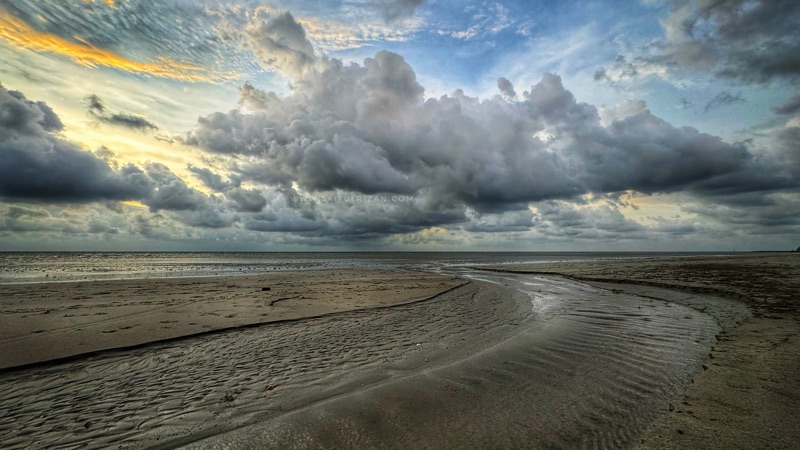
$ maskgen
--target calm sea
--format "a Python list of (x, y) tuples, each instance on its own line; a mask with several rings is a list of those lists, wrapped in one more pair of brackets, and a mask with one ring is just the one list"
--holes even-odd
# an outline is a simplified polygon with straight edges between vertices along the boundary
[(368, 252), (352, 253), (338, 252), (316, 253), (268, 253), (180, 252), (176, 253), (160, 252), (53, 252), (8, 252), (0, 254), (0, 283), (44, 282), (86, 280), (250, 274), (277, 271), (341, 268), (430, 269), (446, 266), (524, 263), (544, 264), (563, 261), (597, 260), (709, 255), (711, 253), (559, 252)]

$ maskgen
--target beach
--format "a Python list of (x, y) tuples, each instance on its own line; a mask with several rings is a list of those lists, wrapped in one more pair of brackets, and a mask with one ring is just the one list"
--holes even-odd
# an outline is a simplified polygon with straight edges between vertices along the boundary
[(709, 294), (723, 298), (740, 300), (751, 308), (752, 316), (738, 323), (725, 322), (702, 373), (697, 374), (682, 401), (670, 407), (670, 413), (658, 420), (639, 448), (646, 449), (718, 448), (737, 449), (764, 448), (795, 448), (800, 439), (799, 415), (800, 401), (800, 339), (800, 256), (796, 253), (759, 253), (719, 257), (672, 258), (652, 260), (606, 261), (554, 264), (544, 266), (522, 265), (495, 266), (497, 270), (558, 275), (612, 289), (641, 293), (648, 286), (664, 287), (677, 292)]
[(343, 270), (214, 277), (157, 278), (0, 285), (3, 315), (0, 330), (0, 368), (55, 360), (102, 350), (133, 346), (232, 328), (299, 319), (362, 308), (385, 307), (429, 298), (462, 284), (461, 280), (422, 273)]
[(541, 448), (545, 447), (658, 448), (791, 448), (797, 437), (799, 315), (793, 307), (800, 266), (796, 255), (775, 254), (716, 257), (615, 259), (556, 263), (483, 265), (479, 268), (441, 267), (434, 273), (399, 270), (319, 270), (220, 277), (188, 277), (0, 285), (3, 324), (1, 382), (8, 387), (0, 396), (0, 438), (8, 448), (87, 446), (91, 448), (418, 448)]

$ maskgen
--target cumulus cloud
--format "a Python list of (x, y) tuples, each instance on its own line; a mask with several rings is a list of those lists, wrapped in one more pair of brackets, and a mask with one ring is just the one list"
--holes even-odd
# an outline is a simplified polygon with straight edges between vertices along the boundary
[(234, 210), (241, 212), (250, 212), (257, 213), (263, 210), (267, 203), (266, 199), (257, 189), (252, 189), (234, 188), (227, 193), (227, 197), (234, 202)]
[[(26, 110), (15, 108), (10, 105), (6, 105), (6, 113), (10, 115), (15, 113), (18, 114), (17, 120), (21, 123), (28, 121), (34, 116), (38, 116), (34, 122), (34, 126), (39, 125), (45, 132), (58, 132), (63, 130), (63, 124), (60, 119), (50, 107), (45, 102), (28, 100), (21, 92), (12, 90), (6, 93), (27, 106)], [(4, 88), (0, 83), (0, 89)]]
[(202, 182), (204, 186), (217, 192), (225, 191), (231, 188), (239, 187), (241, 181), (235, 177), (231, 178), (227, 181), (224, 181), (220, 175), (207, 168), (190, 165), (186, 168), (197, 177)]
[(638, 99), (627, 99), (612, 107), (608, 108), (601, 107), (599, 110), (602, 126), (607, 126), (616, 120), (621, 120), (634, 115), (642, 113), (648, 109), (645, 101)]
[(250, 41), (250, 46), (265, 68), (272, 69), (289, 76), (298, 76), (310, 68), (317, 60), (313, 47), (307, 38), (304, 30), (289, 12), (283, 12), (272, 17), (265, 21), (257, 16), (254, 22), (250, 24), (245, 31)]
[(206, 203), (206, 196), (200, 192), (187, 186), (183, 179), (174, 174), (168, 167), (160, 163), (150, 163), (146, 168), (146, 174), (153, 182), (153, 190), (146, 198), (142, 199), (144, 204), (148, 206), (152, 212), (156, 212), (160, 210), (183, 211), (188, 210), (196, 210)]
[[(796, 174), (780, 168), (777, 160), (756, 156), (744, 143), (731, 143), (689, 127), (676, 127), (650, 113), (643, 101), (632, 99), (609, 109), (578, 102), (556, 75), (548, 74), (520, 96), (506, 78), (498, 79), (498, 87), (504, 95), (482, 100), (459, 92), (425, 100), (413, 69), (397, 54), (383, 51), (359, 64), (324, 58), (312, 69), (294, 77), (290, 95), (262, 91), (248, 83), (240, 91), (240, 107), (227, 113), (217, 112), (200, 119), (185, 141), (228, 160), (228, 170), (242, 182), (264, 186), (267, 191), (298, 190), (301, 194), (334, 195), (353, 193), (368, 195), (400, 194), (414, 196), (410, 204), (317, 204), (288, 202), (279, 212), (270, 200), (258, 217), (247, 219), (245, 227), (255, 230), (287, 230), (293, 223), (305, 234), (366, 236), (414, 232), (435, 226), (463, 224), (465, 230), (494, 230), (512, 232), (546, 222), (531, 222), (528, 210), (530, 204), (551, 201), (576, 201), (586, 194), (603, 195), (631, 191), (647, 194), (686, 192), (699, 197), (727, 196), (754, 191), (789, 189), (798, 184)], [(619, 221), (618, 232), (635, 228), (634, 222)], [(602, 210), (610, 222), (622, 213)], [(551, 226), (568, 222), (551, 220)]]
[(143, 198), (149, 194), (152, 182), (140, 169), (130, 164), (116, 171), (104, 160), (55, 134), (64, 127), (53, 111), (45, 103), (28, 101), (22, 93), (7, 90), (0, 85), (0, 153), (3, 157), (0, 161), (0, 196), (9, 199), (54, 202), (85, 202), (101, 200), (129, 200)]
[(106, 107), (98, 96), (93, 94), (85, 98), (87, 105), (89, 115), (98, 121), (110, 124), (129, 128), (140, 131), (151, 131), (158, 130), (157, 126), (143, 117), (127, 113), (117, 112), (119, 113), (109, 113)]

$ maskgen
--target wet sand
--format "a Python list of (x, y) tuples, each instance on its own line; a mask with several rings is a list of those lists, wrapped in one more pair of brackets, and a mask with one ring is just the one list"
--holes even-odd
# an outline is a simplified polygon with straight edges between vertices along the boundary
[(84, 281), (0, 285), (0, 369), (64, 358), (109, 349), (127, 347), (219, 330), (309, 317), (362, 308), (383, 307), (426, 299), (462, 284), (463, 280), (423, 273), (349, 270), (328, 270), (246, 276)]
[(385, 308), (342, 311), (303, 320), (278, 322), (171, 340), (131, 349), (111, 350), (54, 364), (5, 371), (0, 376), (0, 439), (7, 448), (87, 447), (92, 448), (334, 448), (551, 447), (556, 446), (629, 447), (638, 442), (653, 422), (678, 400), (701, 367), (719, 329), (710, 316), (680, 304), (621, 294), (584, 285), (532, 276), (492, 275), (467, 270), (448, 274), (441, 282), (456, 274), (471, 282), (428, 299)]
[[(495, 298), (517, 292), (516, 299), (532, 308), (530, 315), (500, 336), (482, 336), (464, 348), (456, 346), (443, 360), (436, 356), (426, 357), (424, 370), (413, 370), (359, 390), (343, 394), (231, 432), (218, 434), (187, 446), (194, 449), (213, 448), (240, 449), (275, 448), (629, 448), (638, 443), (652, 422), (667, 411), (670, 404), (678, 401), (705, 359), (718, 328), (712, 317), (680, 304), (616, 293), (579, 284), (537, 277), (487, 275), (462, 272), (476, 282), (470, 286), (492, 290)], [(731, 317), (745, 310), (737, 303), (731, 313), (723, 303), (718, 307)]]
[[(301, 320), (288, 320), (185, 337), (130, 349), (110, 350), (56, 363), (0, 372), (0, 439), (7, 448), (87, 447), (92, 448), (444, 448), (630, 448), (643, 442), (647, 448), (728, 447), (784, 447), (793, 437), (795, 383), (797, 359), (789, 357), (797, 338), (795, 321), (784, 312), (748, 308), (742, 302), (699, 293), (729, 286), (699, 284), (684, 290), (666, 289), (668, 272), (661, 279), (613, 277), (616, 266), (629, 273), (644, 263), (617, 261), (594, 267), (584, 283), (538, 275), (449, 270), (443, 276), (409, 274), (410, 280), (429, 280), (425, 295), (410, 295), (402, 286), (382, 291), (418, 301), (390, 301), (379, 308), (345, 302), (337, 310)], [(351, 277), (386, 276), (385, 283), (395, 283), (404, 274), (361, 271)], [(578, 280), (580, 267), (548, 267)], [(756, 260), (770, 272), (790, 262)], [(750, 364), (743, 363), (740, 344), (749, 350)], [(365, 282), (346, 292), (368, 290), (372, 282)], [(174, 283), (200, 283), (205, 279), (179, 279)], [(506, 270), (531, 271), (531, 267), (502, 267)], [(772, 299), (762, 303), (784, 305), (789, 301)], [(293, 299), (275, 303), (291, 309)], [(716, 441), (711, 432), (730, 433)], [(657, 273), (660, 260), (648, 262)], [(328, 273), (317, 273), (323, 286)], [(187, 286), (187, 296), (201, 291)], [(753, 434), (760, 425), (762, 441)], [(607, 283), (632, 280), (638, 284)]]
[[(775, 448), (796, 448), (800, 439), (800, 299), (800, 254), (780, 254), (771, 253), (721, 257), (704, 257), (527, 265), (494, 266), (497, 270), (560, 275), (610, 289), (647, 295), (650, 286), (666, 287), (676, 296), (678, 292), (711, 294), (718, 297), (740, 300), (750, 306), (753, 315), (737, 323), (716, 315), (723, 328), (702, 372), (697, 375), (681, 401), (670, 406), (671, 412), (658, 420), (640, 446), (644, 449), (723, 448), (730, 449)], [(705, 305), (693, 305), (696, 309), (705, 311)]]

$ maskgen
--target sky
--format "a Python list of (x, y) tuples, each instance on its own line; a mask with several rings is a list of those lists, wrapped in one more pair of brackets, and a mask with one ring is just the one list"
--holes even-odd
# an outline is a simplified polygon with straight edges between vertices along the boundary
[(0, 251), (715, 251), (792, 250), (800, 245), (800, 4), (795, 0), (466, 1), (454, 0), (244, 0), (0, 0)]

